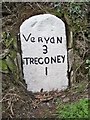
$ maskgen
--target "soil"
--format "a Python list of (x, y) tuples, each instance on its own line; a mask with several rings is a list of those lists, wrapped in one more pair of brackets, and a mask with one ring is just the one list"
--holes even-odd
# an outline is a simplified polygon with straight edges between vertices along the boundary
[(2, 114), (3, 118), (56, 118), (57, 116), (56, 112), (58, 105), (58, 104), (63, 103), (61, 104), (71, 103), (77, 101), (82, 98), (88, 98), (88, 81), (82, 81), (81, 83), (75, 84), (71, 87), (73, 88), (68, 88), (64, 91), (60, 91), (56, 90), (56, 91), (45, 92), (33, 93), (30, 91), (28, 91), (22, 86), (18, 83), (13, 82), (13, 80), (10, 76), (9, 74), (3, 74), (2, 85), (2, 93), (3, 91), (2, 100)]

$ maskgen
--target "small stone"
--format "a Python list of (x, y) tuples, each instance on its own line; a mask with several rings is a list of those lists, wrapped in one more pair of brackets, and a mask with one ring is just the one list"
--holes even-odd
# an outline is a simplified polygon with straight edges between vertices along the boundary
[(50, 104), (51, 103), (47, 102), (47, 106), (50, 106)]
[(60, 96), (63, 98), (67, 95), (62, 95), (64, 96)]
[(69, 98), (65, 98), (64, 97), (63, 102), (68, 102), (70, 99)]
[(49, 108), (53, 106), (48, 102), (47, 101), (47, 105)]

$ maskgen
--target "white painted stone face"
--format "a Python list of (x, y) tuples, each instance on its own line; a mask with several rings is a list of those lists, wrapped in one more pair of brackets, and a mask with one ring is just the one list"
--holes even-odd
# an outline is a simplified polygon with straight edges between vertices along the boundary
[(68, 67), (67, 60), (67, 53), (66, 40), (66, 36), (65, 25), (63, 21), (55, 16), (50, 14), (40, 14), (42, 15), (38, 15), (28, 18), (30, 19), (25, 20), (20, 27), (20, 33), (21, 43), (22, 55), (23, 63), (24, 61), (23, 68), (24, 78), (26, 82), (27, 86), (27, 90), (30, 91), (34, 92), (38, 92), (42, 89), (45, 91), (57, 90), (62, 90), (67, 88), (68, 84), (67, 71)]

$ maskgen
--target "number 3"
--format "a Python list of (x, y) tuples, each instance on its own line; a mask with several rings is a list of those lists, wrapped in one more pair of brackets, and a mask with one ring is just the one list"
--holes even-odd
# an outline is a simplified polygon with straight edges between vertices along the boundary
[(48, 47), (45, 45), (43, 45), (44, 49), (43, 50), (43, 54), (46, 54), (48, 51)]

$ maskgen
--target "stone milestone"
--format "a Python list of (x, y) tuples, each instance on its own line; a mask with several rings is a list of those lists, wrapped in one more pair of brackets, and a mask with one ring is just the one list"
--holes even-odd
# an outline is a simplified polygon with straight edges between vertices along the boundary
[(30, 19), (25, 20), (20, 27), (21, 48), (22, 50), (23, 68), (24, 78), (26, 82), (28, 91), (36, 92), (40, 92), (40, 90), (46, 91), (57, 90), (57, 89), (60, 90), (66, 89), (68, 85), (67, 70), (68, 70), (67, 55), (66, 34), (65, 25), (63, 21), (57, 17), (53, 15), (49, 14), (40, 14), (42, 15), (38, 15), (28, 18)]

